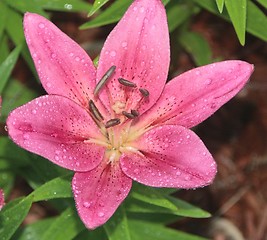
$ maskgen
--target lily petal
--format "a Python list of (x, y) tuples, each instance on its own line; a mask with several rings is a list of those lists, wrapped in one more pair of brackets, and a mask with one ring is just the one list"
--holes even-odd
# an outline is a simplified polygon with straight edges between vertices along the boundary
[[(101, 52), (99, 62), (99, 66), (97, 72), (97, 80), (99, 81), (105, 73), (112, 65), (116, 65), (116, 70), (114, 74), (107, 84), (108, 92), (102, 91), (99, 96), (107, 106), (109, 103), (112, 107), (115, 102), (119, 102), (126, 103), (126, 111), (133, 109), (138, 109), (140, 113), (144, 112), (154, 104), (160, 95), (166, 82), (168, 72), (170, 57), (169, 35), (168, 34), (167, 20), (164, 7), (160, 0), (136, 0), (129, 8), (122, 19), (110, 34), (107, 39)], [(134, 89), (123, 86), (118, 82), (118, 78), (123, 78), (133, 82), (138, 86)], [(142, 100), (142, 95), (137, 88), (143, 88), (148, 90), (150, 94), (148, 98)]]
[(135, 128), (151, 124), (153, 125), (160, 124), (175, 124), (184, 126), (190, 128), (195, 126), (209, 117), (223, 105), (238, 93), (249, 79), (253, 71), (253, 65), (242, 61), (234, 60), (219, 62), (190, 70), (176, 77), (167, 84), (160, 98), (153, 108), (141, 117)]
[(2, 189), (0, 189), (0, 211), (2, 209), (5, 204), (4, 193)]
[(181, 126), (169, 125), (155, 127), (148, 131), (135, 142), (130, 144), (140, 150), (140, 153), (124, 153), (121, 157), (120, 161), (122, 170), (126, 175), (139, 182), (146, 185), (157, 187), (193, 188), (207, 185), (211, 183), (216, 173), (216, 165), (211, 155), (203, 143), (195, 133), (188, 129)]
[(96, 70), (91, 60), (84, 50), (76, 43), (54, 25), (54, 24), (38, 14), (26, 13), (24, 19), (24, 30), (27, 43), (36, 67), (38, 74), (43, 86), (48, 94), (54, 94), (68, 97), (83, 106), (88, 107), (88, 99), (93, 98), (93, 90), (95, 86), (95, 76)]
[(88, 140), (96, 139), (101, 140), (102, 136), (97, 127), (91, 118), (87, 111), (71, 100), (64, 97), (53, 95), (48, 95), (38, 98), (18, 108), (11, 112), (7, 120), (7, 125), (9, 134), (13, 141), (21, 147), (27, 150), (40, 155), (61, 166), (76, 171), (87, 171), (96, 167), (100, 162), (104, 153), (104, 147), (91, 143)]
[(129, 192), (132, 184), (132, 180), (128, 177), (121, 171), (120, 166), (111, 166), (110, 164), (102, 163), (101, 165), (94, 169), (88, 172), (82, 173), (75, 173), (72, 183), (72, 186), (77, 209), (80, 217), (88, 229), (94, 229), (99, 226), (103, 224), (110, 218), (121, 203), (125, 199)]

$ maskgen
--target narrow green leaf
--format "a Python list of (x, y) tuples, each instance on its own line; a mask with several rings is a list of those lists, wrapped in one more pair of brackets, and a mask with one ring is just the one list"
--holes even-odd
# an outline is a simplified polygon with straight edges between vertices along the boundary
[(15, 176), (14, 172), (8, 171), (3, 171), (5, 172), (0, 171), (0, 188), (4, 189), (5, 197), (6, 199), (9, 195), (14, 185), (15, 177)]
[(88, 229), (86, 229), (83, 231), (72, 240), (108, 240), (108, 238), (103, 228), (104, 227), (99, 227), (101, 228), (98, 228), (93, 231), (88, 231)]
[(19, 45), (13, 50), (7, 58), (0, 66), (0, 93), (2, 96), (3, 90), (8, 80), (15, 65), (17, 61), (19, 55), (21, 51), (22, 47), (23, 46)]
[(132, 1), (133, 0), (125, 0), (123, 1), (115, 1), (111, 6), (98, 16), (90, 21), (80, 26), (80, 29), (85, 29), (102, 26), (105, 25), (116, 22), (120, 19), (127, 9)]
[(198, 33), (194, 32), (185, 32), (181, 35), (180, 35), (178, 40), (183, 47), (193, 58), (197, 66), (200, 66), (205, 65), (211, 63), (212, 59), (212, 52), (208, 43), (203, 36)]
[(77, 235), (84, 229), (84, 225), (83, 224), (80, 220), (75, 210), (71, 208), (67, 208), (59, 217), (55, 218), (55, 219), (51, 225), (45, 231), (42, 236), (39, 240), (49, 240), (53, 239), (60, 240), (71, 240)]
[(87, 12), (91, 9), (92, 5), (82, 0), (48, 0), (50, 1), (44, 0), (30, 0), (36, 4), (37, 4), (43, 8), (43, 9), (56, 11), (73, 12)]
[(110, 0), (95, 0), (93, 6), (88, 14), (88, 17), (92, 16), (92, 15), (104, 5)]
[(223, 12), (223, 8), (224, 6), (225, 0), (216, 0), (216, 2), (219, 12), (222, 13)]
[[(174, 2), (170, 3), (172, 4), (167, 5), (167, 9), (166, 7), (167, 13), (168, 23), (169, 31), (171, 32), (174, 30), (192, 16), (193, 12), (194, 12), (191, 5), (190, 7), (189, 4), (178, 4)], [(179, 18), (176, 17), (179, 16)]]
[(2, 38), (4, 29), (5, 29), (5, 27), (8, 15), (7, 12), (8, 14), (7, 8), (4, 2), (0, 1), (0, 38)]
[(67, 174), (69, 175), (59, 177), (52, 180), (44, 184), (31, 193), (33, 197), (33, 201), (39, 201), (52, 199), (59, 198), (69, 198), (73, 196), (72, 194), (70, 182), (71, 182), (72, 174)]
[(259, 3), (267, 9), (267, 1), (265, 0), (257, 0), (258, 2)]
[(8, 39), (6, 34), (4, 34), (4, 36), (3, 34), (1, 38), (0, 36), (0, 54), (1, 52), (0, 57), (0, 64), (2, 64), (6, 59), (10, 53), (9, 47), (8, 44)]
[(6, 204), (0, 213), (0, 221), (1, 225), (0, 232), (0, 239), (7, 240), (11, 238), (11, 237), (18, 228), (26, 216), (27, 215), (32, 203), (32, 197), (25, 197), (16, 204), (14, 205), (12, 202), (8, 204)]
[[(249, 1), (248, 0), (247, 11), (247, 25), (246, 27), (247, 31), (262, 40), (267, 41), (267, 33), (266, 29), (267, 23), (267, 17), (253, 2)], [(218, 13), (217, 7), (213, 0), (204, 0), (206, 1), (193, 0), (195, 3), (213, 13), (229, 21), (230, 21), (229, 16), (224, 12), (221, 14)]]
[(116, 211), (114, 215), (112, 217), (104, 226), (105, 231), (108, 236), (109, 240), (119, 240), (121, 239), (125, 240), (129, 240), (133, 239), (131, 238), (129, 230), (128, 221), (125, 210), (123, 205), (121, 205)]
[(139, 185), (134, 188), (134, 191), (131, 192), (131, 197), (144, 202), (166, 208), (172, 210), (176, 210), (176, 206), (166, 198), (166, 195), (161, 194), (160, 191), (156, 191), (159, 189), (156, 189), (139, 184)]
[(236, 1), (230, 0), (225, 0), (225, 4), (231, 20), (233, 24), (238, 37), (241, 44), (244, 45), (245, 43), (245, 34), (246, 28), (247, 8), (247, 0), (234, 0)]
[(43, 11), (39, 4), (38, 4), (33, 1), (29, 1), (13, 0), (12, 1), (8, 0), (3, 0), (12, 8), (13, 8), (22, 13), (28, 12), (32, 12), (40, 14), (46, 17), (48, 17), (48, 16), (45, 11)]
[(207, 240), (204, 238), (196, 236), (186, 233), (172, 229), (168, 228), (158, 224), (154, 224), (152, 223), (135, 220), (130, 220), (129, 223), (130, 227), (130, 231), (132, 238), (132, 240), (138, 240), (142, 239), (149, 240), (170, 240), (168, 239), (187, 240)]

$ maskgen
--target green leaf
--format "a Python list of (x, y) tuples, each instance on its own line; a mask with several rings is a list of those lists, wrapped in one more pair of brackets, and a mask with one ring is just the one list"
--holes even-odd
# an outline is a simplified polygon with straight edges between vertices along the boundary
[(5, 205), (3, 209), (1, 210), (0, 215), (1, 228), (0, 229), (0, 239), (7, 240), (11, 238), (11, 237), (18, 228), (26, 216), (27, 215), (32, 203), (32, 197), (25, 197), (16, 204), (14, 205), (11, 201), (11, 203)]
[(54, 219), (53, 223), (44, 231), (42, 237), (38, 238), (38, 240), (49, 240), (53, 239), (60, 240), (71, 240), (77, 235), (84, 229), (84, 225), (83, 224), (80, 220), (75, 210), (71, 208), (68, 208), (58, 217)]
[(92, 15), (104, 5), (110, 0), (95, 0), (93, 6), (88, 14), (88, 17), (92, 16)]
[(69, 198), (73, 196), (72, 193), (70, 184), (71, 180), (73, 174), (67, 174), (69, 175), (59, 177), (51, 180), (52, 181), (47, 182), (43, 185), (38, 188), (29, 195), (33, 195), (33, 201), (39, 201), (52, 199), (59, 198)]
[(161, 194), (160, 191), (156, 191), (159, 189), (156, 189), (139, 184), (139, 185), (134, 188), (134, 191), (131, 192), (131, 197), (144, 202), (166, 208), (172, 210), (176, 211), (176, 206), (166, 198), (166, 195)]
[(230, 0), (225, 0), (225, 4), (231, 20), (233, 24), (238, 37), (241, 44), (244, 45), (245, 43), (245, 35), (246, 27), (247, 7), (247, 0), (234, 0), (236, 1)]
[(142, 239), (149, 240), (167, 240), (171, 239), (184, 240), (207, 240), (204, 238), (200, 237), (189, 234), (183, 232), (168, 228), (158, 224), (154, 224), (152, 223), (135, 220), (130, 220), (129, 223), (130, 227), (130, 231), (132, 238), (132, 240), (138, 240)]
[(8, 171), (0, 171), (0, 188), (4, 189), (5, 197), (6, 199), (9, 195), (14, 185), (15, 177), (15, 176), (14, 172)]
[[(171, 2), (171, 4), (167, 5), (166, 11), (167, 9), (167, 14), (168, 22), (169, 32), (171, 32), (174, 30), (192, 16), (193, 12), (194, 12), (192, 8), (193, 7), (188, 4), (178, 4), (174, 2)], [(179, 18), (176, 17), (179, 16)]]
[(7, 58), (0, 66), (0, 80), (1, 78), (0, 85), (0, 93), (2, 96), (3, 90), (8, 80), (15, 65), (17, 61), (19, 55), (21, 51), (22, 47), (23, 46), (19, 45), (13, 50)]
[(258, 4), (259, 3), (267, 9), (267, 1), (265, 0), (258, 0)]
[(79, 27), (81, 28), (79, 29), (85, 29), (102, 26), (105, 25), (116, 22), (121, 19), (122, 16), (125, 12), (129, 6), (132, 1), (133, 0), (126, 0), (122, 1), (116, 1), (107, 9), (101, 14), (95, 18)]
[(93, 231), (88, 231), (88, 229), (86, 229), (83, 231), (72, 240), (88, 240), (86, 239), (91, 240), (108, 240), (107, 236), (103, 228), (104, 227), (99, 227), (101, 228), (98, 228)]
[(185, 32), (181, 35), (180, 35), (178, 40), (183, 47), (193, 58), (197, 66), (200, 66), (205, 65), (211, 63), (212, 59), (212, 52), (208, 43), (204, 38), (203, 36), (198, 33), (194, 32)]
[(13, 0), (12, 1), (8, 0), (3, 0), (12, 8), (13, 8), (22, 13), (28, 12), (32, 12), (40, 14), (46, 17), (48, 17), (48, 16), (41, 8), (39, 4), (37, 4), (33, 1), (29, 1)]
[[(259, 38), (265, 41), (267, 41), (267, 33), (266, 29), (267, 23), (267, 17), (253, 2), (249, 1), (248, 0), (247, 11), (247, 21), (246, 30), (250, 33)], [(228, 15), (224, 12), (221, 14), (218, 13), (217, 7), (214, 1), (215, 0), (204, 0), (206, 1), (193, 0), (194, 2), (202, 7), (215, 14), (229, 21), (230, 21), (230, 19)]]
[(9, 47), (8, 44), (8, 39), (6, 35), (7, 34), (3, 35), (4, 36), (0, 37), (0, 63), (1, 65), (6, 59), (10, 53)]
[(121, 240), (119, 239), (127, 240), (131, 240), (128, 223), (128, 220), (123, 205), (121, 205), (116, 211), (114, 215), (112, 217), (104, 226), (105, 231), (108, 236), (109, 240)]
[(92, 5), (86, 2), (87, 1), (77, 0), (48, 0), (50, 1), (44, 0), (30, 0), (44, 9), (49, 10), (57, 11), (74, 12), (88, 12), (92, 6)]
[(1, 0), (0, 3), (0, 38), (2, 38), (6, 23), (8, 15), (7, 13), (8, 13), (6, 5)]
[(216, 2), (219, 12), (222, 13), (223, 12), (223, 8), (224, 6), (225, 0), (216, 0)]

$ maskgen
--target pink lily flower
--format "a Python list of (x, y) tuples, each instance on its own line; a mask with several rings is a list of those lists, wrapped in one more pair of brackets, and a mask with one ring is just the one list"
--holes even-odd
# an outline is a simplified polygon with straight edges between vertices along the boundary
[(0, 189), (0, 211), (2, 209), (5, 204), (4, 193), (2, 189)]
[(219, 62), (192, 70), (178, 76), (166, 84), (170, 58), (169, 39), (165, 9), (160, 0), (135, 0), (107, 39), (101, 52), (97, 69), (83, 49), (49, 21), (37, 14), (27, 13), (24, 19), (24, 27), (26, 40), (42, 84), (48, 94), (38, 98), (12, 111), (7, 120), (8, 132), (13, 141), (21, 147), (40, 155), (61, 166), (75, 172), (72, 183), (72, 187), (79, 216), (88, 229), (93, 229), (105, 223), (112, 215), (129, 193), (133, 180), (146, 185), (155, 187), (190, 188), (205, 186), (211, 183), (216, 173), (215, 161), (201, 140), (190, 128), (205, 120), (226, 102), (239, 92), (253, 72), (253, 66), (243, 61), (231, 61)]

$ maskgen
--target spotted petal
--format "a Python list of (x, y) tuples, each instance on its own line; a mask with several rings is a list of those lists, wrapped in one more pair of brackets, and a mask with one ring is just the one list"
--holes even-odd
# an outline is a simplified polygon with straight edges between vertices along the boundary
[(104, 153), (104, 147), (89, 142), (88, 139), (97, 139), (101, 140), (102, 136), (95, 124), (92, 120), (87, 111), (68, 98), (52, 95), (47, 95), (36, 99), (12, 111), (8, 117), (7, 124), (9, 134), (13, 141), (21, 147), (27, 150), (40, 155), (61, 166), (76, 171), (84, 171), (91, 170), (99, 164)]
[(84, 50), (76, 43), (55, 26), (54, 24), (38, 14), (26, 13), (24, 19), (24, 29), (26, 40), (37, 70), (38, 74), (43, 86), (48, 94), (55, 94), (65, 96), (73, 100), (83, 106), (88, 106), (88, 99), (93, 97), (92, 92), (95, 86), (95, 73), (96, 71), (91, 60)]
[(2, 189), (0, 189), (0, 211), (2, 209), (5, 204), (4, 193)]
[(224, 61), (193, 69), (180, 75), (169, 82), (166, 86), (161, 97), (151, 110), (142, 116), (136, 126), (136, 128), (150, 124), (154, 125), (159, 124), (175, 124), (184, 126), (190, 128), (198, 124), (203, 121), (211, 115), (240, 91), (248, 80), (253, 71), (253, 65), (240, 61), (233, 60), (231, 61)]
[(106, 165), (105, 160), (102, 164), (95, 169), (88, 172), (82, 173), (75, 173), (72, 183), (72, 186), (77, 209), (80, 217), (88, 229), (93, 229), (103, 224), (110, 218), (121, 203), (125, 199), (129, 192), (131, 188), (132, 180), (129, 178), (121, 171), (120, 166), (111, 166), (110, 164)]
[[(160, 0), (135, 0), (122, 19), (110, 34), (105, 43), (100, 55), (99, 66), (97, 72), (97, 80), (99, 80), (112, 65), (116, 65), (116, 72), (107, 84), (108, 91), (100, 93), (100, 96), (106, 104), (110, 103), (111, 107), (116, 102), (126, 103), (126, 111), (138, 108), (140, 112), (144, 112), (154, 104), (160, 95), (166, 82), (170, 58), (169, 38), (168, 33), (167, 20), (164, 7)], [(136, 89), (131, 89), (123, 86), (118, 82), (118, 78), (123, 78), (133, 82), (137, 85)], [(150, 94), (148, 98), (141, 100), (142, 96), (139, 91), (138, 88), (143, 88), (148, 90)]]
[(146, 185), (157, 187), (193, 188), (207, 185), (211, 183), (216, 173), (216, 165), (211, 155), (203, 143), (194, 132), (181, 126), (169, 125), (164, 125), (166, 126), (155, 127), (148, 131), (135, 142), (130, 145), (141, 151), (138, 153), (125, 153), (122, 155), (120, 160), (123, 172), (128, 176), (137, 181)]

